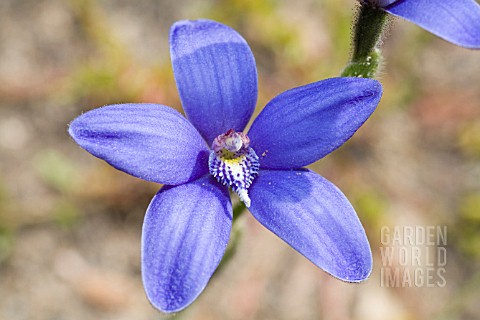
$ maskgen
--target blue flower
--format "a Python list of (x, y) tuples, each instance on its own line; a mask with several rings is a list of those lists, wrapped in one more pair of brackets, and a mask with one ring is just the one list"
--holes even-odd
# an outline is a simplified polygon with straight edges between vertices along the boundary
[(392, 15), (401, 17), (416, 24), (443, 39), (459, 46), (474, 49), (480, 49), (480, 5), (474, 0), (359, 0), (362, 2), (370, 3), (383, 9)]
[(271, 100), (253, 123), (247, 135), (242, 132), (253, 114), (257, 98), (257, 74), (253, 54), (244, 39), (231, 28), (212, 20), (179, 21), (172, 26), (170, 37), (171, 55), (176, 82), (187, 119), (175, 110), (159, 104), (128, 104), (110, 105), (87, 112), (75, 119), (69, 126), (69, 133), (81, 147), (115, 167), (136, 177), (164, 185), (150, 203), (144, 221), (142, 239), (142, 277), (148, 298), (155, 307), (164, 312), (180, 311), (193, 302), (205, 287), (222, 258), (228, 241), (232, 223), (232, 210), (229, 188), (236, 192), (257, 220), (322, 269), (341, 280), (356, 282), (366, 279), (371, 272), (372, 256), (364, 230), (353, 208), (339, 189), (326, 179), (303, 167), (327, 155), (348, 140), (373, 112), (381, 97), (382, 87), (376, 80), (356, 78), (333, 78), (289, 90)]

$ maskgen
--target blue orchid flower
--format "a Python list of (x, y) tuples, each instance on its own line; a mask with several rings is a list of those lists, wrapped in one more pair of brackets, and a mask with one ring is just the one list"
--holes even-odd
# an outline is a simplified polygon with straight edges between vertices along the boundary
[(235, 191), (258, 221), (323, 270), (344, 281), (359, 282), (369, 277), (372, 265), (372, 255), (364, 230), (352, 206), (339, 189), (326, 179), (303, 167), (327, 155), (348, 140), (373, 112), (381, 98), (382, 88), (377, 80), (356, 78), (333, 78), (289, 90), (271, 100), (255, 120), (247, 134), (242, 133), (254, 111), (257, 99), (257, 72), (253, 55), (245, 40), (234, 30), (220, 23), (208, 20), (175, 22), (170, 33), (171, 55), (176, 82), (187, 119), (174, 109), (158, 104), (122, 104), (105, 106), (82, 114), (70, 124), (69, 133), (81, 147), (119, 169), (136, 177), (164, 185), (149, 204), (144, 221), (141, 246), (142, 276), (147, 296), (154, 306), (164, 312), (175, 312), (183, 309), (195, 300), (205, 287), (221, 260), (226, 248), (232, 224), (232, 206), (228, 189)]
[(480, 49), (480, 5), (474, 0), (359, 0), (362, 2), (372, 4), (381, 8), (393, 15), (403, 18), (416, 24), (443, 39), (459, 46), (474, 49)]

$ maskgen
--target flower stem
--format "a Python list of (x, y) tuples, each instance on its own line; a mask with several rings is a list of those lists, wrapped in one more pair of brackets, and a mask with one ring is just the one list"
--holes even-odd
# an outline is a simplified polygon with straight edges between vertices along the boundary
[(237, 219), (244, 214), (246, 208), (244, 203), (240, 201), (233, 209), (232, 229), (231, 232), (230, 241), (227, 247), (223, 257), (215, 273), (218, 273), (231, 259), (234, 255), (237, 249), (239, 243), (242, 236), (242, 224)]
[(240, 216), (244, 213), (246, 208), (245, 204), (241, 201), (240, 202), (236, 204), (236, 205), (233, 209), (233, 215), (232, 224), (234, 224)]
[(381, 53), (378, 47), (378, 43), (385, 28), (388, 18), (388, 14), (383, 10), (369, 4), (362, 2), (354, 26), (353, 37), (352, 41), (353, 45), (352, 56), (349, 63), (342, 73), (342, 76), (361, 77), (371, 78), (375, 77), (381, 61)]

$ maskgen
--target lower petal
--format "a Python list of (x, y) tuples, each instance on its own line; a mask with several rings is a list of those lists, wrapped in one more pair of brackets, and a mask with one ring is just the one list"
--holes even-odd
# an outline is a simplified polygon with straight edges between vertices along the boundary
[(468, 48), (476, 49), (480, 49), (480, 5), (474, 0), (456, 0), (452, 1), (440, 0), (401, 0), (385, 8), (386, 11), (393, 15), (401, 17), (418, 25), (436, 35), (454, 44)]
[(156, 194), (147, 210), (143, 226), (142, 243), (142, 275), (147, 297), (155, 307), (164, 312), (175, 312), (183, 309), (193, 302), (204, 289), (223, 256), (229, 237), (232, 219), (232, 210), (227, 188), (219, 185), (212, 177), (205, 177), (192, 182), (174, 187), (168, 186), (164, 187)]
[(326, 179), (311, 171), (304, 169), (292, 171), (277, 171), (261, 170), (258, 176), (250, 188), (251, 205), (250, 210), (257, 220), (270, 230), (319, 267), (334, 276), (344, 281), (357, 282), (364, 280), (369, 276), (372, 266), (372, 256), (368, 241), (363, 228), (352, 206), (340, 190)]

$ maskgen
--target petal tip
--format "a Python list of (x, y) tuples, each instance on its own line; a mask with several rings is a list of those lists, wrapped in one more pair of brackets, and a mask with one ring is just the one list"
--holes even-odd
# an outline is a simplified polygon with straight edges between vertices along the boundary
[(367, 103), (367, 107), (368, 105), (372, 111), (375, 110), (383, 94), (383, 87), (381, 83), (377, 80), (368, 78), (356, 78), (357, 82), (362, 93), (359, 97), (359, 99), (364, 100), (370, 101), (373, 103)]
[(198, 295), (192, 298), (188, 299), (180, 299), (173, 294), (168, 296), (164, 295), (154, 296), (156, 295), (152, 292), (147, 291), (148, 284), (144, 281), (144, 285), (147, 298), (151, 305), (155, 308), (163, 313), (169, 314), (179, 312), (185, 309), (194, 302)]
[(362, 282), (368, 279), (372, 271), (372, 257), (370, 253), (369, 259), (365, 259), (367, 260), (356, 264), (352, 264), (347, 270), (348, 271), (343, 277), (339, 278), (347, 282), (356, 282), (354, 283)]
[(370, 78), (349, 77), (346, 79), (352, 79), (351, 81), (357, 82), (358, 86), (362, 86), (366, 93), (371, 92), (371, 95), (380, 96), (383, 92), (383, 87), (381, 83), (378, 80)]
[(70, 136), (76, 143), (80, 145), (80, 143), (82, 132), (84, 127), (83, 118), (83, 114), (77, 117), (72, 121), (69, 123), (67, 131)]
[(404, 0), (397, 1), (384, 8), (388, 13), (405, 19), (419, 26), (441, 38), (455, 45), (469, 49), (480, 49), (480, 5), (474, 0), (458, 0), (450, 2), (446, 1), (418, 0), (411, 1)]
[(240, 34), (228, 26), (216, 21), (205, 19), (198, 19), (196, 20), (181, 20), (174, 23), (171, 28), (170, 31), (169, 39), (171, 47), (171, 51), (176, 53), (171, 55), (173, 61), (174, 60), (202, 48), (219, 43), (241, 43), (246, 44), (246, 42)]
[(75, 126), (74, 124), (75, 120), (73, 120), (73, 121), (69, 123), (67, 127), (67, 131), (71, 138), (73, 138), (75, 141)]

